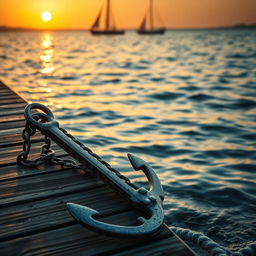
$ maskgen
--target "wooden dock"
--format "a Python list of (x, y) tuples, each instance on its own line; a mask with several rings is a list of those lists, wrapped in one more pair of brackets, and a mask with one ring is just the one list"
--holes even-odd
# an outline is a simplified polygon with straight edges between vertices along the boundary
[[(21, 133), (24, 128), (25, 123), (23, 112), (27, 102), (0, 81), (0, 209), (0, 256), (33, 255), (65, 255), (83, 255), (87, 256), (94, 255), (111, 255), (115, 256), (134, 255), (173, 255), (178, 256), (195, 255), (189, 247), (165, 226), (158, 234), (146, 239), (121, 239), (100, 235), (77, 224), (67, 211), (65, 202), (73, 202), (85, 205), (99, 211), (101, 219), (107, 222), (123, 225), (132, 225), (136, 224), (137, 213), (125, 201), (98, 179), (85, 175), (83, 171), (63, 168), (58, 165), (47, 164), (37, 168), (30, 168), (17, 164), (16, 158), (22, 149), (22, 142)], [(43, 137), (39, 133), (33, 137), (32, 150), (32, 158), (37, 155), (43, 142)], [(63, 150), (55, 145), (57, 156), (68, 156)]]

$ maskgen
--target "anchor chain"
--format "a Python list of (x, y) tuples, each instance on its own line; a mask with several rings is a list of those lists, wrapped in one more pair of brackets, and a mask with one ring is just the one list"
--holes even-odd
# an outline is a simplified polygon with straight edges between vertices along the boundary
[(77, 168), (82, 168), (82, 164), (78, 164), (74, 161), (69, 159), (65, 159), (59, 158), (55, 156), (55, 152), (51, 147), (51, 140), (46, 134), (44, 138), (44, 143), (41, 148), (40, 151), (40, 157), (36, 158), (37, 159), (29, 160), (28, 157), (30, 152), (31, 146), (31, 136), (33, 136), (36, 132), (36, 128), (32, 126), (27, 122), (25, 127), (22, 133), (23, 143), (23, 152), (17, 156), (17, 162), (29, 167), (36, 167), (43, 164), (47, 163), (47, 162), (60, 165), (63, 167), (72, 168), (79, 169)]
[[(34, 135), (37, 129), (27, 123), (26, 124), (25, 128), (22, 133), (22, 137), (24, 141), (23, 144), (23, 151), (17, 158), (17, 162), (29, 167), (36, 167), (45, 163), (48, 162), (55, 164), (58, 164), (64, 167), (78, 169), (84, 167), (80, 164), (78, 164), (72, 160), (59, 158), (55, 156), (55, 151), (51, 147), (51, 140), (46, 134), (44, 140), (45, 144), (42, 147), (40, 153), (40, 157), (33, 160), (28, 160), (28, 156), (30, 151), (31, 146), (31, 142), (30, 137)], [(138, 188), (127, 178), (123, 175), (90, 149), (91, 148), (87, 147), (73, 136), (69, 133), (63, 128), (59, 128), (63, 133), (64, 135), (68, 137), (77, 144), (84, 150), (99, 161), (101, 163), (107, 167), (107, 168), (121, 179), (122, 179), (130, 186), (136, 189)]]
[(119, 178), (124, 180), (128, 185), (136, 189), (138, 188), (128, 179), (128, 178), (123, 175), (104, 160), (98, 155), (92, 151), (89, 147), (86, 147), (83, 143), (78, 140), (64, 129), (65, 128), (59, 128), (60, 132), (61, 131), (68, 137), (77, 144), (84, 150), (89, 153), (89, 154), (95, 158), (101, 163), (107, 167), (110, 171), (116, 174)]

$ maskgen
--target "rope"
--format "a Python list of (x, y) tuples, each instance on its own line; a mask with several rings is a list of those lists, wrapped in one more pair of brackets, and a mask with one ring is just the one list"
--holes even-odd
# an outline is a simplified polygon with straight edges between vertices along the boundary
[(171, 226), (173, 227), (169, 227), (173, 232), (177, 234), (180, 238), (189, 242), (191, 242), (199, 246), (203, 249), (208, 252), (209, 255), (214, 256), (255, 256), (256, 254), (256, 242), (254, 242), (246, 247), (237, 252), (233, 252), (226, 248), (213, 241), (212, 239), (199, 232), (193, 231), (189, 229), (187, 229)]

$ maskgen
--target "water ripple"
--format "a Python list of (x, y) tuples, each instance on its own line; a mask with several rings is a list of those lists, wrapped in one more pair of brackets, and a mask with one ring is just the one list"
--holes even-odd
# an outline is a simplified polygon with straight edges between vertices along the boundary
[(255, 113), (256, 97), (256, 35), (255, 30), (198, 30), (194, 31), (169, 31), (162, 37), (142, 37), (131, 31), (122, 37), (103, 38), (99, 40), (86, 32), (18, 33), (5, 33), (0, 38), (2, 72), (0, 76), (5, 82), (18, 91), (30, 102), (38, 102), (50, 106), (63, 126), (116, 167), (143, 186), (147, 186), (144, 175), (140, 172), (133, 172), (126, 156), (127, 152), (136, 153), (151, 164), (158, 174), (165, 189), (165, 211), (167, 224), (191, 228), (204, 233), (223, 245), (240, 247), (256, 238), (255, 219), (256, 203), (256, 117)]

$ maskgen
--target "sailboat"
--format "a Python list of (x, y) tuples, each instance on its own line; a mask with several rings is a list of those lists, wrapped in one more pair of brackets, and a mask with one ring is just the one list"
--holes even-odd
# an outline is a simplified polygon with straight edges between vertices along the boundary
[(100, 28), (100, 23), (102, 18), (103, 20), (103, 7), (100, 11), (97, 17), (90, 30), (91, 33), (95, 35), (109, 35), (124, 34), (125, 32), (125, 31), (120, 29), (116, 29), (114, 22), (113, 14), (112, 16), (111, 13), (111, 5), (110, 0), (107, 0), (106, 3), (106, 14), (104, 24), (104, 28)]
[(153, 4), (153, 0), (150, 0), (149, 9), (147, 13), (145, 15), (138, 30), (136, 31), (140, 34), (164, 34), (165, 32), (165, 28), (163, 27), (160, 28), (154, 27), (154, 21)]

